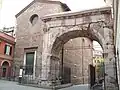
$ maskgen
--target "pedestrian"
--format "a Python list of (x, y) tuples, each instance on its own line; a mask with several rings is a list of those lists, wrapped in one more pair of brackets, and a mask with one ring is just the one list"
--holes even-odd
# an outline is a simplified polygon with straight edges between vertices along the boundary
[(19, 82), (21, 85), (22, 79), (23, 70), (22, 67), (20, 67), (19, 78)]

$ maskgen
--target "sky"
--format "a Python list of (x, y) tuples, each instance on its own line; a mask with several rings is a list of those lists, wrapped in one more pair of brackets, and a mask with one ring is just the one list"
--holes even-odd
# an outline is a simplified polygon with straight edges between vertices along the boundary
[[(2, 29), (4, 27), (9, 27), (16, 26), (16, 20), (15, 15), (20, 11), (31, 2), (34, 0), (2, 0), (2, 6), (0, 6), (1, 7), (0, 10), (0, 29)], [(80, 11), (90, 9), (102, 7), (105, 7), (106, 5), (104, 2), (104, 0), (59, 0), (64, 3), (65, 3), (69, 6), (72, 11)], [(98, 47), (98, 43), (96, 42), (92, 44), (96, 44), (93, 46), (96, 46), (97, 45)], [(98, 49), (100, 50), (99, 47)]]
[[(0, 28), (7, 27), (15, 26), (16, 24), (16, 20), (15, 15), (26, 6), (32, 1), (34, 0), (2, 0), (2, 7), (0, 11)], [(70, 7), (72, 11), (79, 11), (89, 9), (100, 7), (106, 6), (105, 5), (104, 0), (59, 0), (64, 3), (65, 3)]]

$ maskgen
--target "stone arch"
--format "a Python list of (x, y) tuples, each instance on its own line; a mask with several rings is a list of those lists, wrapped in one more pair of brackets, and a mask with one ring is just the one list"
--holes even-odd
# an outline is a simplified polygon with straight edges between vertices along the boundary
[(76, 29), (75, 27), (75, 30), (73, 26), (73, 28), (66, 30), (62, 31), (64, 32), (58, 32), (55, 36), (57, 37), (53, 38), (55, 39), (51, 41), (51, 47), (50, 54), (54, 56), (58, 55), (60, 50), (63, 45), (71, 39), (79, 37), (84, 37), (88, 38), (93, 41), (94, 40), (98, 42), (101, 46), (104, 51), (105, 45), (104, 47), (105, 43), (105, 40), (103, 36), (96, 30), (93, 28), (88, 28), (90, 27), (86, 28), (89, 30), (86, 30), (83, 28)]
[[(63, 45), (69, 41), (71, 39), (77, 38), (80, 37), (84, 37), (88, 38), (92, 41), (94, 40), (98, 42), (104, 50), (104, 45), (105, 41), (104, 37), (98, 32), (94, 29), (92, 28), (87, 29), (89, 30), (85, 30), (81, 28), (78, 30), (74, 29), (70, 29), (66, 30), (62, 33), (58, 34), (58, 33), (56, 34), (57, 36), (53, 41), (52, 45), (51, 43), (52, 47), (50, 51), (51, 56), (50, 59), (50, 65), (52, 65), (52, 66), (56, 64), (56, 65), (56, 66), (51, 68), (51, 70), (54, 70), (56, 67), (60, 69), (62, 68), (63, 70), (63, 64), (62, 66), (58, 66), (61, 64), (57, 64), (55, 63), (58, 62), (58, 63), (61, 62), (60, 53), (60, 52), (62, 49)], [(74, 65), (73, 63), (69, 64), (71, 65), (71, 69), (72, 69)], [(91, 64), (93, 63), (91, 62), (90, 62)], [(61, 74), (61, 71), (60, 72)], [(72, 77), (71, 78), (72, 80)]]
[(9, 63), (6, 61), (4, 61), (2, 65), (3, 66), (9, 66)]
[(11, 65), (11, 63), (9, 61), (5, 60), (1, 62), (1, 66), (3, 66), (4, 63), (8, 63), (9, 68)]
[[(88, 37), (89, 39), (97, 41), (101, 46), (103, 48), (103, 52), (105, 61), (105, 86), (106, 90), (113, 88), (110, 90), (114, 90), (116, 88), (116, 84), (115, 67), (114, 69), (115, 61), (114, 45), (113, 32), (113, 27), (111, 15), (111, 8), (109, 8), (105, 7), (107, 8), (95, 9), (81, 12), (61, 13), (62, 14), (49, 15), (42, 18), (45, 24), (45, 26), (43, 30), (44, 31), (43, 42), (42, 62), (42, 74), (41, 76), (44, 81), (48, 79), (51, 74), (50, 75), (51, 71), (50, 65), (54, 65), (52, 61), (56, 61), (54, 62), (57, 63), (59, 62), (59, 53), (61, 46), (65, 43), (70, 39), (78, 37)], [(48, 84), (48, 82), (45, 83)]]
[[(48, 70), (49, 74), (46, 77), (50, 78), (55, 76), (50, 76), (52, 75), (56, 75), (52, 73), (52, 69), (56, 68), (56, 66), (57, 66), (58, 69), (59, 67), (60, 58), (59, 55), (60, 51), (63, 45), (71, 39), (79, 37), (86, 37), (90, 39), (90, 40), (94, 40), (98, 42), (101, 46), (103, 49), (104, 51), (105, 47), (104, 45), (105, 43), (105, 39), (98, 30), (95, 30), (97, 29), (93, 27), (92, 28), (93, 24), (90, 25), (88, 24), (86, 25), (74, 26), (68, 29), (66, 28), (61, 28), (49, 29), (48, 33), (47, 31), (45, 35), (46, 37), (46, 39), (45, 39), (47, 43), (46, 44), (44, 47), (45, 47), (44, 50), (46, 49), (45, 53), (44, 51), (43, 54), (43, 60), (47, 60), (41, 64), (43, 64), (43, 65), (47, 64), (47, 66), (51, 66), (53, 67), (50, 67), (50, 70)], [(96, 27), (100, 27), (98, 26), (100, 25), (95, 23), (94, 25), (96, 25)], [(57, 31), (56, 33), (51, 31), (53, 30)], [(56, 64), (57, 65), (55, 66), (52, 65), (54, 65)], [(57, 75), (56, 76), (59, 74), (57, 72)], [(58, 72), (60, 71), (56, 71)], [(45, 74), (44, 76), (45, 78)], [(44, 56), (45, 55), (47, 56)]]

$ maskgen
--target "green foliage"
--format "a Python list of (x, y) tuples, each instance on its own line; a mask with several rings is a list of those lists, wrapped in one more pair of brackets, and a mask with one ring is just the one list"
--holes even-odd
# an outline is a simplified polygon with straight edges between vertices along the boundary
[(104, 63), (103, 62), (99, 64), (96, 66), (97, 77), (99, 78), (104, 76)]

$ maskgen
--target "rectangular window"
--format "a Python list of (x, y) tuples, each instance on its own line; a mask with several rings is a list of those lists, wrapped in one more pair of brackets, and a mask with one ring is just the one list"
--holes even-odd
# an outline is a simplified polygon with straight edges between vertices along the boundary
[(25, 74), (28, 75), (32, 75), (33, 73), (34, 61), (34, 54), (36, 53), (32, 52), (28, 52), (27, 54), (26, 52), (26, 67)]
[(4, 54), (9, 55), (13, 54), (12, 53), (12, 47), (9, 45), (5, 45)]

